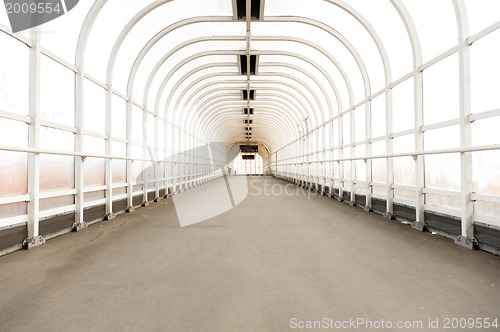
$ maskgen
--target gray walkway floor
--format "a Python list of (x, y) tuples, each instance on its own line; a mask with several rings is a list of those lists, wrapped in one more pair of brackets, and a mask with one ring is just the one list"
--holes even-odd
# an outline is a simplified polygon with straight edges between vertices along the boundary
[[(288, 195), (272, 196), (264, 193), (264, 182), (274, 186), (275, 191), (288, 183), (269, 178), (250, 178), (250, 196), (235, 208), (212, 219), (183, 228), (179, 226), (173, 200), (168, 199), (117, 217), (113, 220), (93, 225), (81, 232), (65, 235), (31, 251), (21, 251), (0, 258), (0, 331), (283, 331), (290, 330), (290, 319), (304, 320), (366, 318), (373, 320), (421, 320), (426, 328), (429, 319), (449, 317), (466, 318), (500, 318), (500, 257), (479, 251), (471, 251), (457, 246), (449, 239), (416, 231), (407, 226), (323, 196)], [(289, 194), (296, 188), (289, 187)]]

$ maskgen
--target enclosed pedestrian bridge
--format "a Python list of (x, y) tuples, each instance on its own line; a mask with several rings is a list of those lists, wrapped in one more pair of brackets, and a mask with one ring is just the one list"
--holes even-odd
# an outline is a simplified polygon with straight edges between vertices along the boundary
[(391, 321), (393, 328), (429, 328), (438, 317), (438, 328), (444, 328), (446, 316), (451, 327), (475, 330), (500, 320), (500, 135), (500, 1), (492, 0), (154, 0), (55, 1), (63, 9), (50, 15), (51, 4), (33, 6), (4, 0), (0, 20), (0, 330), (68, 330), (279, 331), (306, 327), (327, 316), (341, 321), (363, 317), (372, 322)]

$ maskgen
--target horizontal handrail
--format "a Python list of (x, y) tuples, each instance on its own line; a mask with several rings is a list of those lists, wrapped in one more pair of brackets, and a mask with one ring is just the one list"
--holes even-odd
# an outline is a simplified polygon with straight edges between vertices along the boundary
[[(226, 166), (226, 164), (200, 163), (187, 162), (181, 161), (165, 160), (153, 159), (137, 158), (121, 156), (103, 155), (91, 153), (84, 153), (65, 151), (60, 151), (47, 149), (43, 149), (20, 147), (12, 146), (0, 145), (0, 151), (17, 152), (25, 153), (44, 154), (67, 156), (87, 158), (112, 159), (116, 160), (156, 162), (162, 163), (175, 164), (200, 165), (198, 166)], [(189, 157), (193, 157), (190, 154)]]
[(335, 162), (364, 160), (381, 159), (404, 157), (412, 157), (430, 155), (444, 154), (461, 153), (478, 152), (485, 151), (500, 150), (500, 144), (495, 144), (493, 145), (488, 145), (464, 148), (441, 149), (437, 150), (421, 151), (401, 153), (397, 153), (384, 155), (368, 156), (359, 157), (343, 158), (324, 160), (309, 161), (305, 161), (289, 163), (282, 163), (284, 161), (297, 158), (301, 158), (301, 156), (287, 158), (276, 161), (270, 161), (268, 165), (278, 166), (289, 165), (311, 164), (316, 163), (328, 163)]

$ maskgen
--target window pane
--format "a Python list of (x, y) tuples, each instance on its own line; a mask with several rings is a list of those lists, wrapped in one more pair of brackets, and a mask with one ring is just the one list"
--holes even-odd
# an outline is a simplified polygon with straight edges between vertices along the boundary
[(6, 111), (19, 114), (28, 114), (28, 87), (29, 73), (28, 48), (25, 44), (20, 42), (4, 33), (0, 31), (0, 43), (2, 50), (0, 53), (0, 83), (0, 110)]
[(398, 85), (393, 88), (393, 129), (394, 133), (395, 133), (414, 128), (414, 100), (413, 79), (411, 78)]
[(458, 36), (456, 19), (452, 1), (418, 0), (420, 1), (408, 0), (402, 0), (408, 10), (416, 27), (422, 49), (422, 54), (424, 63), (430, 60), (456, 45)]
[(423, 72), (424, 102), (424, 122), (426, 125), (459, 118), (460, 113), (459, 98), (459, 88), (458, 55), (455, 54), (447, 58), (430, 67)]
[(471, 91), (472, 113), (478, 113), (492, 110), (500, 108), (500, 95), (498, 91), (500, 91), (500, 63), (498, 60), (500, 57), (500, 31), (498, 30), (483, 38), (477, 41), (470, 47), (471, 53)]
[(480, 31), (497, 22), (498, 22), (499, 18), (498, 14), (500, 11), (500, 1), (496, 0), (483, 0), (479, 1), (475, 0), (465, 0), (467, 12), (469, 23), (470, 34), (472, 35)]
[(40, 106), (42, 119), (61, 124), (70, 126), (74, 126), (74, 73), (70, 70), (42, 54), (40, 63), (41, 69), (40, 92)]
[(85, 98), (84, 101), (83, 122), (84, 130), (102, 134), (104, 134), (105, 130), (106, 100), (105, 90), (101, 87), (92, 82), (85, 79), (84, 82), (84, 94)]

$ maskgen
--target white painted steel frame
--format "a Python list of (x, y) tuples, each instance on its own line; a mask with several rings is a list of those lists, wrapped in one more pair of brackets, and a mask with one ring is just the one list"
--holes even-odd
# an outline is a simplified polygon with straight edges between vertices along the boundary
[[(424, 160), (423, 156), (436, 153), (461, 153), (461, 181), (462, 189), (460, 195), (462, 203), (461, 215), (462, 223), (462, 236), (471, 241), (473, 240), (472, 222), (474, 218), (472, 211), (472, 200), (483, 200), (498, 203), (498, 198), (476, 195), (472, 194), (471, 151), (480, 151), (498, 149), (497, 145), (482, 147), (471, 147), (470, 123), (475, 120), (498, 116), (500, 112), (496, 110), (487, 113), (471, 114), (470, 101), (470, 70), (469, 45), (473, 42), (500, 28), (500, 22), (492, 25), (473, 36), (468, 35), (466, 8), (462, 0), (453, 0), (459, 33), (459, 45), (442, 54), (426, 64), (422, 64), (420, 46), (417, 32), (410, 16), (400, 0), (390, 0), (394, 7), (398, 12), (406, 27), (413, 50), (414, 64), (414, 71), (395, 82), (391, 82), (389, 63), (382, 44), (372, 27), (360, 14), (346, 4), (340, 1), (326, 1), (349, 13), (366, 29), (374, 41), (381, 55), (384, 66), (387, 87), (373, 95), (369, 88), (369, 79), (366, 71), (364, 80), (366, 99), (358, 105), (353, 105), (352, 99), (348, 111), (342, 111), (340, 100), (337, 95), (337, 100), (340, 112), (338, 116), (333, 116), (330, 105), (330, 119), (315, 123), (311, 126), (306, 117), (297, 123), (298, 130), (292, 126), (284, 131), (290, 134), (285, 136), (289, 138), (289, 142), (275, 141), (271, 146), (282, 144), (282, 148), (276, 148), (273, 154), (277, 172), (279, 165), (291, 165), (290, 163), (279, 163), (278, 154), (283, 150), (294, 147), (286, 159), (302, 160), (294, 165), (309, 165), (313, 163), (320, 163), (324, 165), (328, 163), (340, 162), (340, 188), (342, 192), (343, 175), (342, 166), (344, 161), (362, 160), (369, 161), (380, 156), (371, 156), (370, 142), (372, 142), (369, 118), (371, 114), (370, 105), (370, 100), (381, 93), (386, 93), (386, 155), (382, 157), (387, 159), (387, 210), (389, 217), (392, 213), (392, 201), (394, 196), (393, 171), (393, 159), (403, 154), (392, 154), (392, 138), (400, 133), (392, 133), (392, 88), (410, 77), (414, 78), (415, 110), (415, 152), (407, 155), (416, 156), (416, 184), (415, 188), (418, 226), (423, 227), (423, 210), (430, 208), (424, 204), (424, 194), (429, 193), (440, 194), (425, 187)], [(155, 150), (154, 157), (148, 158), (146, 153), (147, 139), (143, 137), (143, 159), (131, 158), (131, 127), (127, 128), (127, 158), (112, 158), (111, 144), (113, 139), (111, 128), (111, 99), (113, 92), (127, 101), (127, 115), (133, 104), (143, 109), (143, 126), (147, 123), (147, 114), (151, 112), (147, 107), (147, 97), (154, 74), (150, 75), (144, 96), (143, 107), (133, 101), (131, 93), (136, 72), (132, 68), (127, 95), (124, 96), (113, 90), (111, 79), (112, 75), (113, 65), (108, 66), (108, 79), (106, 84), (102, 83), (86, 74), (83, 66), (84, 52), (89, 33), (95, 19), (106, 2), (97, 0), (91, 9), (82, 29), (78, 43), (77, 57), (74, 66), (60, 59), (55, 55), (40, 48), (38, 37), (34, 36), (30, 39), (8, 32), (8, 28), (0, 25), (0, 29), (30, 47), (30, 118), (15, 115), (0, 111), (0, 116), (6, 118), (29, 123), (30, 133), (29, 149), (20, 149), (3, 146), (0, 149), (10, 151), (23, 151), (29, 153), (28, 177), (32, 179), (37, 177), (37, 167), (39, 173), (39, 161), (37, 166), (37, 160), (41, 153), (52, 153), (56, 154), (80, 156), (84, 157), (83, 150), (83, 134), (93, 134), (85, 132), (82, 127), (82, 117), (84, 97), (83, 90), (83, 78), (88, 79), (98, 84), (106, 89), (106, 129), (104, 137), (106, 141), (106, 155), (97, 157), (106, 158), (106, 213), (111, 217), (112, 209), (112, 170), (111, 165), (112, 159), (127, 159), (127, 178), (130, 173), (132, 160), (141, 161), (155, 160), (155, 199), (159, 194), (159, 182), (158, 165), (165, 160), (158, 160), (159, 151), (158, 146), (158, 126), (162, 120), (166, 129), (168, 124), (167, 118), (163, 118), (158, 112), (158, 107), (153, 111), (154, 119), (154, 142)], [(461, 141), (460, 149), (453, 149), (434, 151), (424, 151), (423, 131), (457, 124), (456, 119), (437, 125), (423, 127), (422, 71), (450, 55), (458, 52), (460, 61), (460, 116), (459, 120)], [(38, 103), (39, 93), (39, 60), (40, 54), (45, 54), (76, 73), (76, 87), (75, 128), (67, 128), (57, 124), (43, 123), (39, 118)], [(343, 158), (342, 153), (344, 149), (342, 127), (342, 118), (349, 113), (353, 121), (354, 110), (365, 105), (366, 127), (366, 155), (361, 158)], [(40, 149), (37, 137), (41, 125), (57, 128), (75, 133), (75, 153), (70, 154)], [(75, 227), (83, 226), (83, 196), (86, 191), (83, 187), (82, 158), (75, 158), (75, 210), (76, 214)], [(28, 228), (31, 239), (38, 235), (39, 212), (37, 207), (40, 195), (35, 181), (29, 181)], [(340, 158), (325, 160), (325, 153), (330, 150), (332, 158), (336, 148), (319, 147), (320, 137), (325, 138), (323, 127), (331, 125), (330, 134), (333, 135), (334, 120), (338, 120), (339, 146), (338, 150)], [(144, 8), (127, 26), (121, 36), (125, 38), (135, 24), (147, 14), (159, 6), (168, 2), (168, 1), (157, 1)], [(367, 206), (369, 206), (371, 190), (371, 172), (367, 163), (366, 180), (366, 186)], [(276, 94), (269, 93), (270, 100), (264, 100), (267, 109), (276, 105), (271, 104), (283, 102)], [(224, 126), (232, 126), (231, 116), (226, 121), (222, 118), (215, 118), (207, 129), (213, 131), (214, 125), (219, 124), (224, 120)], [(333, 30), (325, 24), (308, 18), (300, 18), (301, 23), (311, 24), (315, 26)], [(354, 157), (355, 121), (351, 122), (351, 156)], [(351, 174), (352, 181), (351, 192), (354, 198), (356, 181), (354, 175), (356, 169), (352, 165)], [(190, 141), (198, 140), (202, 132), (198, 132), (198, 136), (189, 134), (182, 130), (188, 136)], [(316, 151), (312, 151), (311, 134), (316, 137)], [(305, 149), (296, 147), (298, 141), (303, 142), (304, 138), (307, 142)], [(310, 160), (310, 156), (319, 155), (323, 152), (323, 160)], [(143, 191), (145, 201), (147, 201), (147, 186), (145, 183)], [(167, 145), (167, 129), (165, 131), (165, 147), (161, 150), (166, 151)], [(109, 61), (114, 63), (119, 47)], [(276, 123), (274, 118), (263, 118), (263, 120)], [(271, 21), (287, 20), (285, 18), (270, 18)], [(220, 127), (217, 132), (209, 135), (215, 138), (219, 135)], [(27, 195), (22, 195), (15, 199), (25, 200)], [(247, 77), (247, 90), (250, 86), (250, 77)], [(315, 109), (311, 107), (313, 117), (317, 116)], [(182, 163), (192, 164), (193, 160), (182, 161)], [(330, 136), (329, 142), (333, 147), (333, 136)], [(252, 38), (248, 33), (246, 39), (249, 43)], [(174, 142), (182, 137), (172, 136)], [(190, 131), (195, 130), (192, 120)], [(124, 41), (119, 38), (115, 46)], [(188, 119), (180, 128), (184, 127), (189, 123)], [(246, 54), (250, 53), (251, 48), (247, 47)], [(361, 58), (357, 58), (358, 64), (362, 63)], [(127, 181), (130, 189), (132, 181)], [(128, 195), (130, 203), (132, 191)], [(219, 111), (225, 111), (225, 108), (218, 108)], [(308, 180), (312, 180), (308, 171)], [(336, 176), (332, 174), (332, 183)], [(442, 192), (441, 194), (449, 195), (450, 193)], [(270, 135), (268, 139), (274, 141)], [(297, 175), (295, 168), (293, 175)]]

